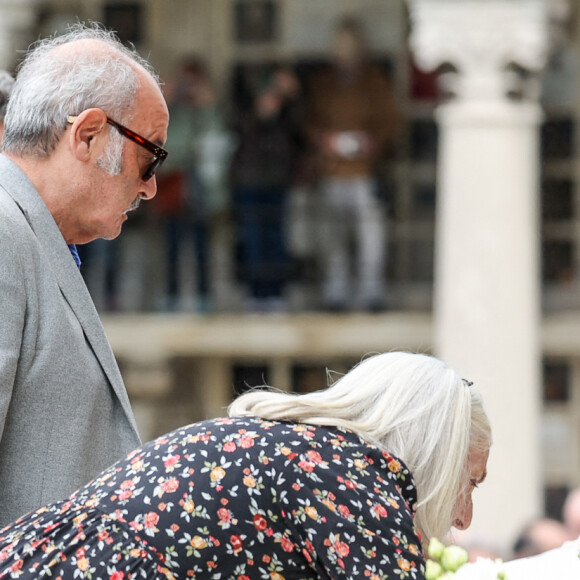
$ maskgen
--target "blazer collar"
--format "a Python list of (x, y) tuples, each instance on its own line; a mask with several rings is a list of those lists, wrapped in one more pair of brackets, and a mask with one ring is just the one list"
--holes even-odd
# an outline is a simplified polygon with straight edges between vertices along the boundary
[(95, 307), (82, 276), (58, 227), (46, 205), (26, 175), (18, 166), (5, 156), (0, 154), (0, 183), (20, 208), (40, 243), (61, 291), (80, 323), (85, 335), (124, 409), (131, 424), (137, 430), (127, 393), (119, 369)]

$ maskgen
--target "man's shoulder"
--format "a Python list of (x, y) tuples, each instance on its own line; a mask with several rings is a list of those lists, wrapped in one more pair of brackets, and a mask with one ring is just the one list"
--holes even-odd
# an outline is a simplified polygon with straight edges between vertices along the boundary
[(43, 199), (23, 170), (4, 155), (0, 154), (0, 215), (2, 219), (3, 227), (10, 227), (15, 231), (20, 232), (29, 239), (33, 237), (53, 243), (61, 236), (56, 223)]
[(1, 225), (0, 230), (0, 268), (6, 274), (6, 268), (14, 268), (19, 264), (29, 272), (32, 265), (38, 262), (32, 257), (37, 255), (39, 242), (31, 226), (23, 208), (6, 190), (0, 182), (0, 221)]
[(14, 236), (19, 232), (25, 235), (30, 235), (31, 231), (22, 208), (4, 186), (0, 182), (0, 219), (2, 222), (2, 228), (0, 228), (0, 236), (5, 237), (3, 234)]
[(24, 173), (15, 162), (10, 159), (4, 154), (0, 154), (0, 184), (7, 188), (16, 187), (23, 179), (27, 179)]
[(14, 283), (14, 279), (25, 275), (26, 266), (23, 257), (33, 252), (33, 242), (32, 233), (25, 218), (14, 200), (0, 187), (0, 221), (1, 225), (0, 230), (0, 276), (12, 278), (6, 282)]
[(39, 204), (43, 204), (42, 199), (27, 175), (16, 163), (3, 154), (0, 154), (0, 189), (6, 197), (11, 198), (18, 205), (24, 207), (33, 207)]

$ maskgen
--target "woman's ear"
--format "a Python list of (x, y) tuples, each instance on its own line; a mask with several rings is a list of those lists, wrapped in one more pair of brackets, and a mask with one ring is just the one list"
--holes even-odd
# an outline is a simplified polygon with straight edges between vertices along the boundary
[(70, 132), (69, 143), (72, 153), (81, 161), (88, 161), (96, 147), (96, 142), (95, 138), (103, 134), (103, 130), (107, 123), (107, 117), (104, 111), (97, 108), (85, 109), (80, 115), (68, 119), (72, 126)]

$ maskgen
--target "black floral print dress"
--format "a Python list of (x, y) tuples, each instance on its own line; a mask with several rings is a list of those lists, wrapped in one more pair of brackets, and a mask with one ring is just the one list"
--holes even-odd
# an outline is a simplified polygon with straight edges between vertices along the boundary
[(413, 521), (416, 493), (412, 476), (402, 462), (346, 430), (245, 417), (216, 419), (186, 426), (142, 446), (67, 499), (32, 512), (0, 531), (0, 578), (100, 579), (117, 580), (140, 579), (283, 579), (350, 578), (424, 580), (424, 566), (419, 535)]

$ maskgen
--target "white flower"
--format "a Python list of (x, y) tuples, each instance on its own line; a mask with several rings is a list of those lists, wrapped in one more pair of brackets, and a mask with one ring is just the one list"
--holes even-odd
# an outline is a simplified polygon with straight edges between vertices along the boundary
[(508, 580), (543, 580), (547, 578), (558, 580), (576, 580), (580, 579), (580, 559), (578, 556), (580, 549), (580, 538), (572, 542), (567, 542), (558, 548), (543, 553), (536, 556), (510, 561), (505, 564), (506, 573)]
[(504, 578), (503, 566), (504, 566), (503, 562), (490, 560), (485, 558), (478, 558), (475, 563), (468, 563), (464, 565), (455, 573), (454, 580), (495, 580)]

